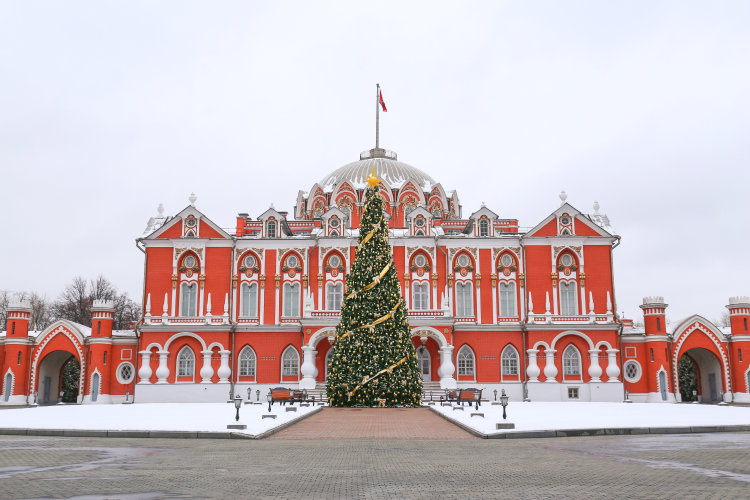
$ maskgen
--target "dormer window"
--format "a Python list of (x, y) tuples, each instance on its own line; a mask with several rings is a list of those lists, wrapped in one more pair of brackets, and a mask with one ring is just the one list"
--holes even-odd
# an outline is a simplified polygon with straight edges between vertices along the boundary
[(489, 222), (486, 218), (482, 218), (479, 222), (479, 236), (481, 237), (485, 237), (489, 236)]
[(569, 216), (566, 214), (564, 214), (560, 219), (560, 224), (564, 226), (565, 226), (569, 225), (571, 221)]
[(193, 217), (191, 216), (186, 219), (186, 226), (190, 228), (192, 228), (196, 226), (196, 219)]
[(267, 224), (267, 237), (270, 238), (275, 238), (276, 236), (276, 221), (274, 220), (269, 220)]

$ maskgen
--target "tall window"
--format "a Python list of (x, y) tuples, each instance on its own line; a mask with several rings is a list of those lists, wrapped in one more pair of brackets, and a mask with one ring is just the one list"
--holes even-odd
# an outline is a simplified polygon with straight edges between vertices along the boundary
[(488, 219), (484, 218), (482, 218), (479, 222), (479, 236), (481, 237), (485, 237), (489, 236), (489, 223)]
[(246, 317), (257, 317), (257, 293), (258, 287), (256, 283), (249, 284), (243, 283), (241, 287), (241, 308), (240, 315)]
[(500, 317), (516, 317), (516, 290), (515, 283), (511, 282), (509, 283), (500, 283)]
[(473, 306), (472, 287), (471, 283), (456, 283), (456, 316), (461, 317), (469, 317), (473, 316)]
[(256, 356), (253, 350), (249, 346), (245, 346), (240, 353), (239, 360), (239, 375), (247, 377), (255, 377), (256, 373)]
[(197, 301), (197, 284), (195, 283), (191, 284), (183, 283), (181, 287), (181, 316), (186, 317), (196, 317)]
[(560, 311), (561, 315), (568, 316), (577, 315), (576, 283), (574, 282), (560, 282)]
[(276, 236), (276, 221), (274, 220), (269, 220), (267, 224), (267, 237), (270, 238), (275, 238)]
[(299, 317), (299, 297), (300, 285), (297, 283), (292, 284), (287, 282), (284, 286), (284, 303), (283, 316), (288, 317)]
[(194, 376), (195, 362), (195, 357), (193, 352), (191, 348), (185, 345), (180, 351), (178, 355), (178, 359), (177, 374), (178, 377), (190, 377)]
[(412, 309), (417, 310), (425, 310), (429, 308), (429, 283), (417, 283), (413, 285), (413, 294)]
[(581, 377), (581, 358), (578, 349), (572, 345), (570, 345), (563, 351), (563, 375), (566, 377)]
[(475, 373), (474, 368), (475, 365), (474, 360), (474, 355), (471, 349), (467, 346), (463, 346), (459, 351), (457, 356), (458, 376), (474, 376)]
[(341, 309), (341, 306), (343, 294), (343, 283), (328, 283), (326, 287), (326, 306), (327, 310), (337, 311)]
[(519, 363), (518, 354), (516, 350), (513, 346), (509, 345), (503, 349), (501, 356), (501, 360), (502, 376), (517, 376), (519, 372)]
[(290, 346), (284, 352), (282, 358), (282, 377), (298, 377), (299, 373), (299, 356), (297, 352), (294, 348)]

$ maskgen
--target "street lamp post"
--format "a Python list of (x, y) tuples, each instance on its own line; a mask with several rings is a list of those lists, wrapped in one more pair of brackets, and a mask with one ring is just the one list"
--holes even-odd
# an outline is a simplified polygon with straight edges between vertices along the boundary
[(478, 406), (481, 394), (477, 389), (475, 392), (474, 390), (475, 409), (476, 410), (478, 410)]
[(504, 389), (502, 389), (500, 398), (501, 404), (503, 408), (503, 419), (505, 420), (507, 417), (506, 412), (506, 408), (508, 404), (509, 397), (506, 394)]
[(273, 397), (270, 391), (269, 392), (267, 395), (268, 407), (268, 411), (271, 412), (271, 406)]
[(494, 401), (497, 401), (497, 393), (498, 393), (497, 389), (494, 389)]
[(234, 399), (234, 405), (236, 409), (236, 415), (235, 420), (238, 421), (239, 419), (239, 411), (242, 404), (242, 400), (241, 395), (237, 394)]
[(698, 404), (697, 394), (697, 390), (694, 390), (692, 391), (693, 399), (692, 403), (694, 404)]
[(260, 391), (258, 388), (256, 391), (256, 401), (259, 402), (259, 399)]

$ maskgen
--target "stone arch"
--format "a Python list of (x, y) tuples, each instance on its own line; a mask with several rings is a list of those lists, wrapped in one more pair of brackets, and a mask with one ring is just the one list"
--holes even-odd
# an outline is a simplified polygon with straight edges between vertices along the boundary
[(306, 345), (315, 348), (320, 341), (324, 338), (328, 338), (330, 336), (336, 336), (336, 327), (326, 327), (317, 331), (311, 336)]
[(546, 352), (547, 351), (551, 349), (550, 345), (543, 341), (538, 341), (533, 345), (532, 349), (538, 351), (540, 347), (544, 347)]
[(594, 345), (590, 338), (582, 332), (572, 330), (568, 330), (558, 334), (553, 340), (551, 344), (551, 349), (556, 349), (556, 345), (559, 340), (564, 337), (570, 335), (577, 336), (583, 338), (586, 342), (590, 351), (594, 349)]
[(411, 333), (411, 337), (421, 337), (420, 332), (425, 332), (427, 337), (430, 337), (438, 343), (439, 348), (442, 348), (451, 345), (447, 340), (444, 334), (435, 328), (423, 326), (420, 326), (412, 328)]
[(40, 364), (47, 355), (55, 351), (45, 352), (45, 348), (59, 335), (63, 335), (72, 343), (74, 350), (71, 354), (76, 355), (80, 364), (79, 387), (79, 402), (84, 390), (87, 367), (84, 351), (83, 335), (73, 323), (66, 320), (58, 320), (47, 328), (45, 332), (37, 337), (32, 355), (31, 366), (30, 384), (28, 390), (31, 391), (36, 387), (39, 368)]
[(702, 336), (710, 341), (703, 345), (693, 346), (692, 348), (700, 347), (712, 353), (717, 359), (721, 368), (722, 378), (722, 387), (727, 389), (725, 392), (733, 392), (732, 383), (729, 374), (729, 365), (726, 347), (722, 345), (726, 340), (722, 332), (709, 321), (698, 315), (694, 315), (681, 323), (675, 328), (673, 336), (675, 340), (673, 343), (672, 351), (673, 383), (675, 392), (679, 391), (679, 385), (678, 364), (680, 357), (690, 349), (682, 350), (688, 340), (696, 338), (693, 334), (704, 335)]
[[(170, 346), (172, 342), (182, 337), (190, 337), (197, 340), (200, 344), (203, 350), (207, 350), (205, 342), (201, 337), (194, 333), (190, 332), (181, 332), (174, 335), (168, 339), (164, 346), (163, 350), (168, 351)], [(151, 346), (159, 346), (155, 343), (148, 346), (147, 350), (150, 350)]]
[(221, 350), (225, 350), (223, 346), (220, 342), (216, 341), (209, 345), (208, 346), (206, 350), (213, 350), (214, 348), (218, 348), (221, 352)]
[(594, 347), (594, 349), (600, 350), (602, 346), (607, 347), (605, 348), (609, 350), (613, 348), (609, 342), (605, 341), (599, 341)]

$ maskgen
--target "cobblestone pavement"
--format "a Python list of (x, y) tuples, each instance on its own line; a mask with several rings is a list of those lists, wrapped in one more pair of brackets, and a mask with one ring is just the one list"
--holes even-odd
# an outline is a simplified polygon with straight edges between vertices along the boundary
[(750, 433), (716, 433), (708, 434), (620, 436), (509, 440), (458, 439), (449, 440), (405, 439), (236, 440), (89, 438), (0, 436), (0, 496), (4, 498), (118, 498), (122, 499), (201, 498), (254, 498), (273, 497), (296, 498), (478, 498), (497, 497), (520, 498), (748, 498), (750, 486)]
[(444, 419), (427, 408), (324, 408), (323, 410), (271, 436), (270, 439), (331, 439), (364, 438), (425, 439), (475, 439), (473, 435)]

